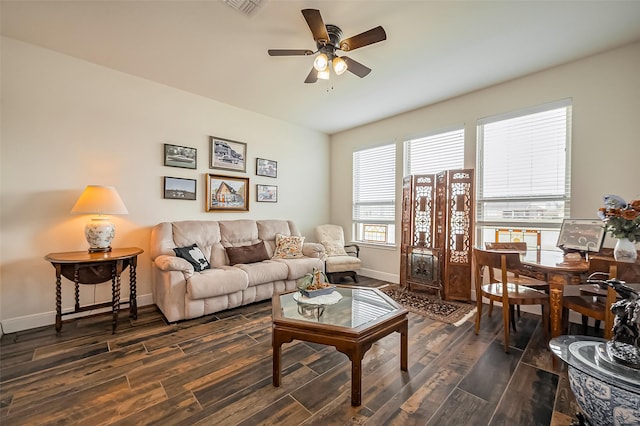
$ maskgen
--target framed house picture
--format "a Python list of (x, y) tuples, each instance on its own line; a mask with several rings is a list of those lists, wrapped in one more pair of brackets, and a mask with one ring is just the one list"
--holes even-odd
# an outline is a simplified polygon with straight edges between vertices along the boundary
[(206, 212), (221, 211), (249, 211), (249, 178), (208, 174), (206, 175)]
[(196, 200), (196, 187), (197, 183), (195, 179), (189, 179), (164, 176), (164, 199)]
[(277, 202), (277, 195), (278, 187), (274, 185), (266, 185), (258, 184), (256, 190), (256, 197), (258, 202), (273, 202), (273, 203)]
[(210, 136), (210, 168), (215, 169), (222, 169), (235, 171), (246, 172), (246, 157), (247, 145), (246, 143), (229, 140), (212, 136)]
[(197, 169), (197, 149), (193, 148), (168, 144), (164, 144), (164, 166), (177, 167), (191, 169)]
[(256, 176), (263, 176), (275, 178), (277, 177), (277, 162), (272, 160), (264, 159), (260, 158), (256, 158)]

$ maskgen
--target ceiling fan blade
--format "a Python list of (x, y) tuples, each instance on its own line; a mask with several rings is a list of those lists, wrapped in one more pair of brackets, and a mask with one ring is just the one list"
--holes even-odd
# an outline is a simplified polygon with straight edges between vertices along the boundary
[(315, 52), (307, 49), (269, 49), (268, 52), (269, 56), (302, 56), (311, 55)]
[(318, 79), (317, 73), (318, 73), (316, 69), (312, 67), (311, 71), (310, 72), (304, 82), (305, 83), (316, 83)]
[(313, 35), (315, 41), (319, 41), (326, 44), (329, 40), (329, 36), (325, 25), (322, 18), (319, 10), (315, 9), (302, 9), (302, 13)]
[(339, 48), (344, 51), (349, 51), (385, 40), (386, 40), (386, 33), (382, 26), (379, 26), (349, 38), (341, 41)]
[(351, 72), (361, 78), (367, 76), (371, 71), (371, 69), (360, 63), (350, 58), (345, 56), (340, 57), (346, 62), (347, 66), (347, 70)]

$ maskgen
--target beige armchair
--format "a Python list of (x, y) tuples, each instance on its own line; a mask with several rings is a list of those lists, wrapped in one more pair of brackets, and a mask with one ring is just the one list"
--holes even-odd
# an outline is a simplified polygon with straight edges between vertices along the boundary
[(315, 231), (317, 241), (324, 246), (326, 255), (325, 262), (325, 272), (330, 282), (333, 283), (340, 280), (344, 277), (351, 277), (354, 282), (358, 282), (357, 272), (361, 267), (361, 262), (359, 258), (359, 246), (355, 244), (345, 245), (344, 233), (341, 226), (328, 224), (316, 227)]

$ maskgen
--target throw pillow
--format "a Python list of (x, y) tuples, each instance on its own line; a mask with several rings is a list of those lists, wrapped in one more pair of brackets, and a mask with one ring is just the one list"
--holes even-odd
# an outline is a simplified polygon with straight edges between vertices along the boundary
[(210, 265), (204, 254), (200, 248), (194, 243), (193, 245), (179, 248), (174, 248), (174, 251), (177, 257), (183, 258), (193, 265), (195, 271), (199, 272), (210, 268)]
[(272, 258), (281, 258), (286, 259), (295, 258), (299, 258), (303, 257), (302, 249), (304, 242), (305, 237), (297, 236), (287, 236), (280, 234), (276, 234), (276, 246), (274, 254)]
[(253, 245), (236, 247), (226, 247), (225, 249), (229, 259), (230, 265), (241, 264), (246, 264), (263, 261), (269, 259), (267, 251), (264, 242), (260, 241), (259, 243)]
[(346, 256), (348, 255), (345, 250), (343, 245), (338, 241), (327, 241), (323, 240), (321, 243), (325, 248), (326, 255), (330, 257), (333, 256)]

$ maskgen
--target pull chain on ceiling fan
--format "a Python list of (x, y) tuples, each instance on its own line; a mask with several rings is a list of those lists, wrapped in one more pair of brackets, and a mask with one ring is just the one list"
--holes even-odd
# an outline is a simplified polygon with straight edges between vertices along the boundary
[(362, 78), (370, 73), (371, 69), (360, 63), (346, 56), (338, 56), (335, 51), (340, 50), (347, 52), (375, 43), (386, 40), (386, 33), (381, 26), (376, 27), (352, 37), (342, 40), (342, 30), (334, 25), (325, 24), (319, 11), (315, 9), (302, 9), (302, 13), (311, 31), (316, 43), (316, 51), (305, 49), (271, 49), (267, 51), (270, 56), (307, 56), (319, 53), (314, 60), (313, 66), (304, 83), (314, 83), (319, 79), (329, 79), (329, 69), (333, 67), (335, 74), (340, 75), (348, 71)]

